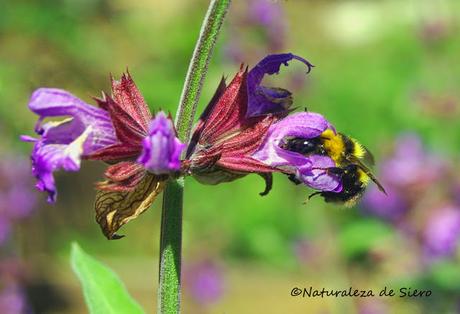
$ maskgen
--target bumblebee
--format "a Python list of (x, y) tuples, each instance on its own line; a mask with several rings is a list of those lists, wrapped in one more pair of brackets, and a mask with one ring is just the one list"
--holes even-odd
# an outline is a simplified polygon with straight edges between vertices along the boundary
[[(306, 156), (314, 154), (321, 155), (328, 155), (335, 163), (337, 167), (323, 168), (314, 168), (326, 170), (328, 174), (334, 175), (340, 178), (342, 183), (343, 188), (341, 192), (319, 191), (309, 195), (309, 199), (316, 195), (322, 196), (326, 202), (342, 203), (347, 207), (354, 206), (362, 196), (370, 180), (371, 180), (378, 186), (379, 190), (386, 194), (384, 187), (383, 187), (365, 164), (374, 165), (374, 159), (371, 153), (362, 145), (356, 140), (341, 133), (336, 133), (328, 128), (319, 137), (307, 139), (298, 137), (289, 138), (280, 146), (284, 149), (302, 154)], [(301, 182), (292, 174), (289, 179), (297, 184)]]

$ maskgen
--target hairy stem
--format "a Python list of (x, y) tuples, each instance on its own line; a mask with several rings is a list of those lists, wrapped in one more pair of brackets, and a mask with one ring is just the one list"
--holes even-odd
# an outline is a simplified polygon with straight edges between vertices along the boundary
[(230, 0), (211, 0), (207, 13), (203, 22), (199, 38), (195, 47), (188, 71), (180, 100), (175, 123), (179, 138), (182, 142), (187, 143), (189, 139), (198, 101), (214, 46), (218, 36), (230, 2)]
[[(180, 313), (181, 255), (182, 229), (183, 195), (184, 185), (183, 178), (176, 180), (169, 180), (163, 195), (163, 203), (161, 227), (160, 244), (159, 285), (158, 296), (158, 313)], [(175, 123), (179, 139), (184, 143), (188, 143), (201, 90), (213, 49), (229, 5), (231, 0), (211, 0), (207, 13), (203, 22), (199, 37), (188, 70), (179, 105)]]
[(177, 180), (171, 181), (166, 186), (163, 196), (163, 203), (161, 229), (160, 244), (159, 286), (158, 295), (158, 313), (179, 313), (180, 307), (180, 289), (181, 257), (182, 222), (183, 188), (183, 178)]

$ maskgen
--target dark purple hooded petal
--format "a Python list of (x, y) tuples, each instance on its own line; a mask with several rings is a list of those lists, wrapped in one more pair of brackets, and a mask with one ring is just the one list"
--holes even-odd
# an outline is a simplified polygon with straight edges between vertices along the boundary
[(300, 112), (289, 116), (272, 125), (271, 125), (264, 142), (252, 157), (257, 160), (272, 167), (277, 167), (283, 171), (290, 173), (296, 174), (296, 177), (311, 188), (323, 191), (332, 191), (339, 192), (342, 188), (340, 179), (336, 176), (327, 174), (325, 170), (313, 168), (321, 168), (336, 167), (335, 163), (330, 157), (315, 155), (305, 156), (299, 153), (286, 150), (281, 147), (285, 139), (291, 137), (313, 138), (319, 136), (327, 129), (331, 129), (335, 131), (328, 121), (320, 114), (309, 112)]
[(252, 117), (272, 113), (279, 113), (286, 112), (292, 103), (291, 93), (285, 89), (265, 87), (260, 85), (263, 79), (266, 74), (271, 75), (279, 72), (281, 64), (288, 65), (288, 61), (295, 59), (300, 61), (307, 65), (308, 69), (307, 72), (308, 74), (313, 66), (311, 63), (304, 59), (291, 53), (286, 53), (284, 54), (278, 54), (268, 55), (257, 64), (254, 68), (249, 71), (247, 80), (248, 96), (248, 107), (246, 115), (248, 117)]
[(180, 155), (185, 148), (185, 144), (182, 144), (176, 136), (174, 126), (171, 120), (163, 112), (159, 112), (151, 122), (148, 136), (143, 139), (143, 151), (137, 161), (143, 165), (147, 170), (155, 174), (166, 174), (180, 169)]
[[(49, 192), (48, 202), (54, 202), (56, 198), (56, 191), (53, 172), (59, 169), (63, 169), (67, 171), (79, 171), (82, 157), (115, 143), (116, 138), (111, 121), (107, 112), (101, 109), (91, 106), (64, 90), (45, 88), (41, 88), (34, 92), (29, 103), (30, 110), (40, 116), (35, 129), (36, 133), (42, 136), (37, 140), (27, 136), (20, 137), (25, 141), (34, 141), (35, 145), (31, 156), (32, 162), (32, 170), (38, 181), (36, 186), (39, 190)], [(42, 125), (42, 121), (49, 117), (67, 117), (66, 119), (56, 122), (48, 122)]]

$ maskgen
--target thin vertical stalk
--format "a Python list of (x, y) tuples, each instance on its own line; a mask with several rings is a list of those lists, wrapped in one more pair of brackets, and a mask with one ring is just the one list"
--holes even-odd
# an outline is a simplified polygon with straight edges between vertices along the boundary
[[(161, 227), (160, 244), (159, 285), (158, 296), (158, 313), (172, 314), (180, 312), (181, 264), (182, 220), (184, 182), (183, 178), (176, 180), (169, 180), (163, 195), (163, 203)], [(230, 0), (212, 0), (209, 5), (189, 67), (178, 108), (175, 123), (179, 139), (186, 144), (189, 140), (198, 101), (211, 56), (230, 2)]]
[(230, 2), (230, 0), (212, 0), (210, 4), (201, 29), (199, 38), (195, 47), (186, 77), (180, 100), (175, 123), (179, 139), (183, 142), (188, 142), (198, 102), (210, 59), (218, 36)]
[(180, 313), (180, 301), (181, 293), (180, 289), (181, 277), (181, 262), (182, 228), (183, 194), (184, 183), (183, 178), (176, 180), (171, 180), (167, 185), (163, 193), (163, 202), (161, 228), (160, 243), (159, 287), (158, 294), (158, 313)]

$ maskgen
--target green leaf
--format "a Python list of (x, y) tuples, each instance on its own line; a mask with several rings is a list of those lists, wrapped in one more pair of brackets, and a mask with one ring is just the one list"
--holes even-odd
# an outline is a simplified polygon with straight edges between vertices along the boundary
[(142, 309), (128, 293), (123, 283), (114, 272), (107, 267), (84, 252), (78, 244), (73, 242), (71, 252), (71, 264), (74, 271), (82, 284), (85, 300), (91, 314), (118, 314), (145, 313)]
[(344, 254), (348, 257), (355, 257), (366, 252), (380, 241), (387, 239), (392, 235), (392, 230), (384, 223), (375, 219), (361, 219), (350, 223), (344, 227), (339, 236)]
[(433, 264), (431, 270), (430, 276), (434, 283), (445, 290), (460, 291), (460, 270), (457, 263), (450, 261), (440, 261), (440, 262)]

